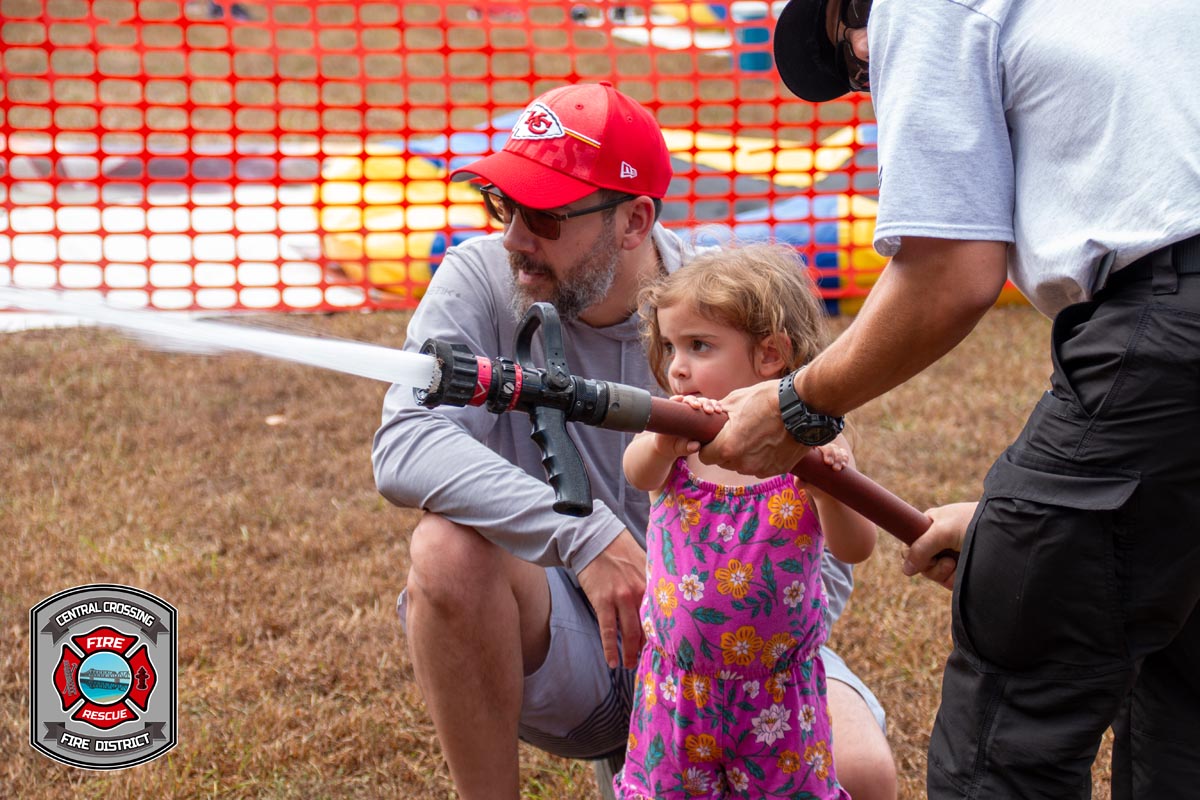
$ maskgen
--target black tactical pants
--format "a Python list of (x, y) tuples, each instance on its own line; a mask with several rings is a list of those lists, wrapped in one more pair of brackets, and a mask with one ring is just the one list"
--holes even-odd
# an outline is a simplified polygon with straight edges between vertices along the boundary
[(928, 785), (930, 798), (1090, 798), (1090, 769), (1105, 729), (1114, 728), (1113, 800), (1200, 797), (1200, 425), (1200, 274), (1179, 274), (1169, 258), (1137, 273), (1117, 274), (1096, 300), (1065, 308), (1053, 323), (1053, 389), (1042, 397), (1022, 433), (990, 470), (960, 558), (954, 594), (954, 649), (945, 669), (942, 699), (929, 748)]

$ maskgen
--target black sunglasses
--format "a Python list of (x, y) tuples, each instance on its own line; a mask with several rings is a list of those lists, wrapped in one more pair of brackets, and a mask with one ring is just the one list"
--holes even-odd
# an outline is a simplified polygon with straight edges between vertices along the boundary
[[(847, 75), (850, 88), (855, 91), (870, 91), (869, 63), (859, 58), (854, 52), (850, 41), (843, 35), (838, 43), (838, 47)], [(839, 21), (845, 30), (860, 29), (866, 27), (873, 0), (844, 0), (839, 10)]]
[(493, 184), (480, 188), (486, 210), (490, 217), (505, 226), (511, 224), (515, 212), (519, 212), (525, 226), (533, 235), (549, 240), (557, 240), (561, 234), (561, 223), (566, 220), (614, 208), (623, 203), (636, 199), (637, 195), (626, 194), (618, 198), (592, 207), (561, 213), (528, 208), (515, 202), (510, 198), (496, 191)]

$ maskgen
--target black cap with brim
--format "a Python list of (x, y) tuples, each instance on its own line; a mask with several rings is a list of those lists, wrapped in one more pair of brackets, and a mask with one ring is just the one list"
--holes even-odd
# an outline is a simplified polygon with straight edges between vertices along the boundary
[(852, 91), (847, 74), (827, 33), (826, 18), (826, 0), (790, 0), (781, 13), (774, 32), (774, 54), (776, 66), (785, 85), (800, 98), (812, 102), (821, 102), (833, 99)]

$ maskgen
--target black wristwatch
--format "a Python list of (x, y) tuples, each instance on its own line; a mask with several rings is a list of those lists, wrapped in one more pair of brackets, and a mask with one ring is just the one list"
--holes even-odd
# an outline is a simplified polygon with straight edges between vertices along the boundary
[(812, 412), (794, 390), (794, 373), (781, 378), (778, 389), (780, 410), (784, 426), (797, 441), (811, 447), (827, 444), (836, 438), (844, 427), (844, 418)]

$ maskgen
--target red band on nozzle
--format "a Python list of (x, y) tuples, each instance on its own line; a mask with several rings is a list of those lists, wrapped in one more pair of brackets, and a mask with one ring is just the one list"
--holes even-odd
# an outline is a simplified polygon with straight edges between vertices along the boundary
[(492, 367), (490, 359), (477, 356), (476, 358), (478, 370), (475, 388), (469, 403), (472, 406), (478, 406), (482, 405), (486, 402), (491, 383), (492, 375)]

